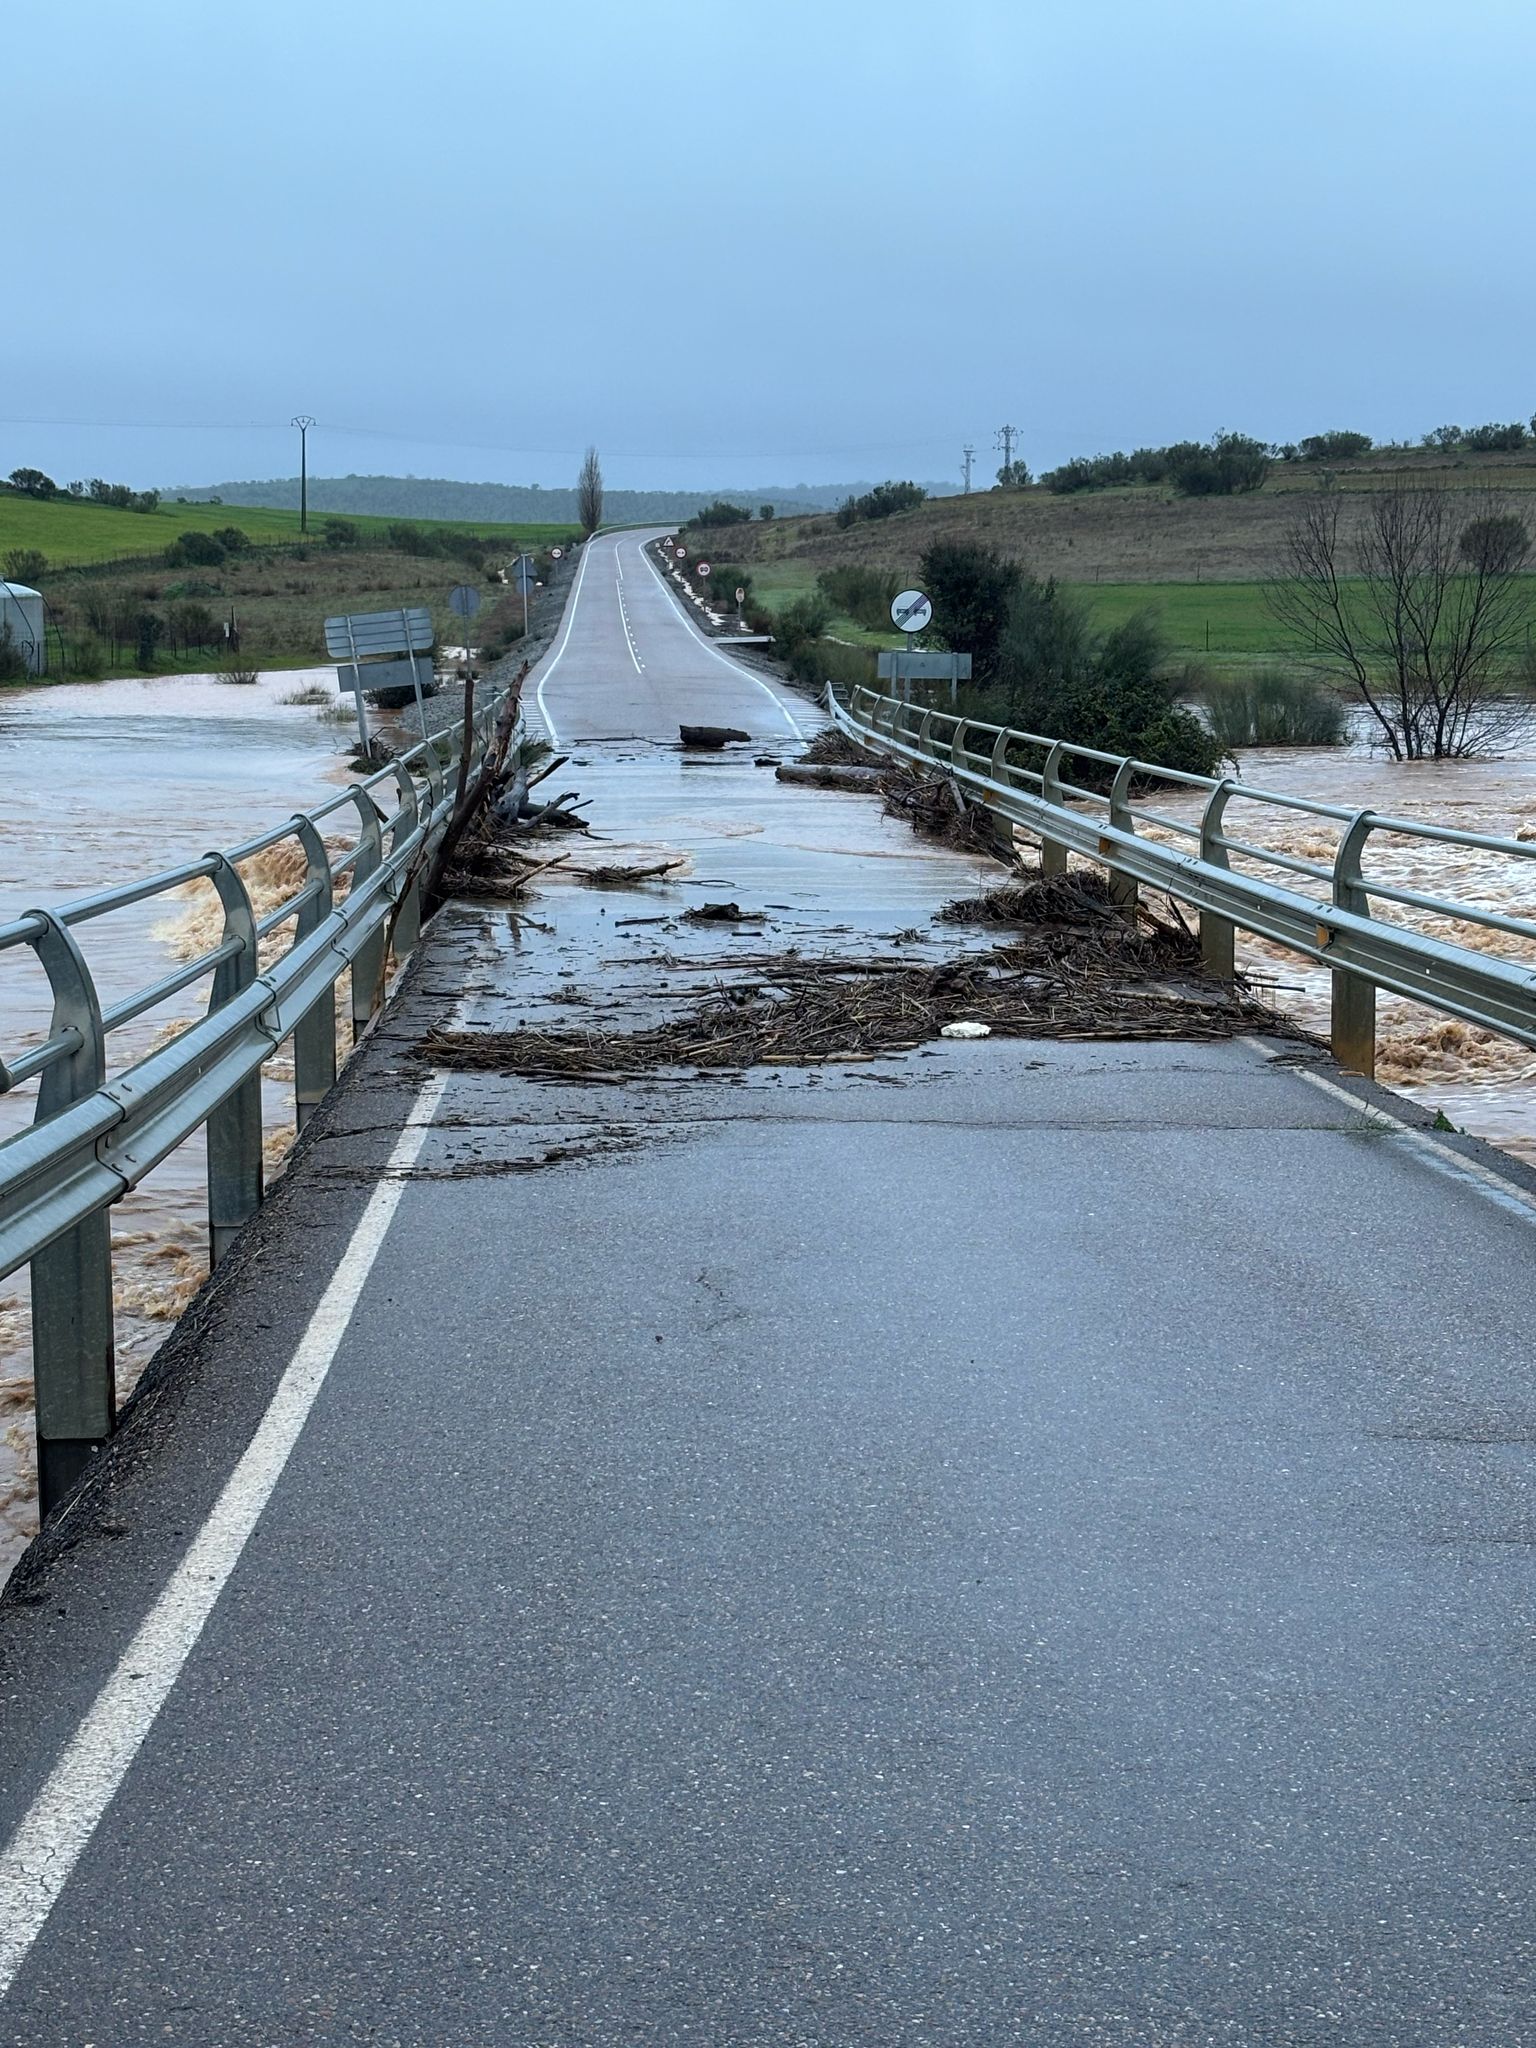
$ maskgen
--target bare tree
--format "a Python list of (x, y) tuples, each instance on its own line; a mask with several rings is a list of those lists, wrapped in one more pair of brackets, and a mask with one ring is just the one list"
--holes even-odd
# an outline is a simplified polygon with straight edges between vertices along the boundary
[(1531, 532), (1497, 495), (1401, 481), (1371, 496), (1358, 517), (1359, 497), (1329, 487), (1308, 502), (1286, 531), (1279, 574), (1265, 589), (1269, 609), (1328, 670), (1348, 683), (1372, 716), (1394, 759), (1453, 758), (1481, 753), (1508, 736), (1527, 714), (1515, 696), (1536, 604)]
[(579, 474), (577, 486), (578, 517), (585, 536), (590, 537), (602, 522), (603, 508), (603, 479), (596, 447), (588, 446)]

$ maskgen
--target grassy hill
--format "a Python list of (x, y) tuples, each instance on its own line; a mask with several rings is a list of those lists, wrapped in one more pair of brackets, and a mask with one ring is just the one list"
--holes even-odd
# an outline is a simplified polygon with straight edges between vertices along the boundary
[[(41, 500), (0, 488), (0, 556), (17, 547), (39, 549), (51, 568), (87, 567), (119, 560), (159, 556), (184, 531), (237, 527), (258, 545), (293, 544), (301, 539), (298, 511), (220, 504), (162, 505), (152, 513), (124, 510), (66, 497)], [(570, 538), (574, 528), (555, 522), (507, 524), (454, 522), (455, 528), (506, 542), (509, 553)], [(353, 517), (361, 537), (384, 537), (391, 522), (384, 517)], [(311, 538), (317, 538), (322, 515), (311, 509)]]
[[(383, 517), (352, 519), (353, 534), (340, 545), (327, 544), (323, 517), (311, 513), (311, 534), (301, 537), (297, 512), (226, 505), (170, 506), (145, 514), (66, 498), (41, 501), (0, 490), (0, 560), (15, 548), (42, 551), (48, 566), (35, 576), (47, 604), (49, 679), (199, 670), (229, 666), (267, 668), (324, 663), (323, 618), (331, 613), (426, 606), (443, 643), (459, 644), (464, 628), (448, 607), (449, 591), (461, 582), (481, 589), (485, 608), (477, 619), (476, 645), (504, 645), (517, 636), (522, 611), (499, 575), (519, 552), (532, 552), (541, 581), (551, 573), (550, 545), (572, 542), (578, 529), (562, 524), (400, 522), (411, 530), (402, 535)], [(181, 534), (238, 528), (250, 542), (204, 564), (167, 563), (164, 552)], [(238, 645), (226, 637), (226, 626), (238, 629)]]
[[(756, 596), (772, 611), (812, 588), (821, 569), (844, 563), (862, 564), (916, 583), (920, 556), (935, 541), (976, 541), (1024, 563), (1032, 572), (1085, 588), (1107, 624), (1149, 605), (1156, 607), (1171, 645), (1181, 654), (1245, 658), (1298, 651), (1268, 613), (1262, 585), (1278, 566), (1285, 530), (1298, 508), (1298, 496), (1318, 488), (1322, 473), (1306, 464), (1276, 464), (1261, 490), (1234, 497), (1181, 497), (1162, 486), (1137, 485), (1059, 496), (1039, 487), (930, 500), (911, 511), (841, 529), (826, 515), (710, 530), (709, 547), (718, 560), (750, 568)], [(1401, 476), (1454, 488), (1536, 493), (1536, 453), (1479, 457), (1411, 451), (1384, 451), (1332, 471), (1338, 484), (1365, 504), (1368, 493)], [(833, 634), (860, 643), (897, 644), (899, 635), (875, 636), (842, 619)]]

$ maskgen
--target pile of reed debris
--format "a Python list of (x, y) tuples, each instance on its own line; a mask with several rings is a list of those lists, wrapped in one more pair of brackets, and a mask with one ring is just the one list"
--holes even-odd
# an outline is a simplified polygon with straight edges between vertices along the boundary
[(795, 1065), (859, 1062), (916, 1050), (954, 1022), (984, 1023), (995, 1036), (1064, 1040), (1214, 1040), (1258, 1030), (1281, 1034), (1289, 1028), (1243, 989), (1197, 978), (1198, 947), (1183, 924), (1145, 914), (1129, 917), (1075, 877), (1035, 881), (946, 908), (945, 919), (1017, 926), (1007, 943), (920, 965), (901, 957), (815, 958), (789, 951), (724, 961), (730, 973), (678, 1017), (635, 1031), (525, 1028), (517, 1031), (435, 1031), (420, 1047), (432, 1064), (562, 1082), (624, 1082), (661, 1069), (737, 1070), (760, 1064)]
[(938, 767), (924, 769), (868, 752), (835, 726), (828, 726), (814, 737), (797, 762), (779, 767), (779, 779), (842, 790), (868, 789), (882, 798), (887, 814), (905, 818), (914, 830), (955, 850), (1012, 864), (997, 824), (985, 810), (968, 802), (955, 779)]

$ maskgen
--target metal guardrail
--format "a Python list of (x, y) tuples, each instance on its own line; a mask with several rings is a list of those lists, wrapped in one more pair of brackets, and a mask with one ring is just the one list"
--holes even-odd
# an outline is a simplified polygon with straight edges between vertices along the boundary
[[(353, 1042), (384, 1000), (387, 953), (402, 961), (417, 943), (427, 865), (452, 812), (458, 763), (467, 744), (473, 766), (489, 746), (502, 699), (495, 696), (462, 721), (327, 802), (233, 848), (0, 925), (0, 954), (29, 947), (48, 977), (53, 1008), (46, 1038), (0, 1066), (0, 1093), (38, 1082), (34, 1122), (0, 1144), (0, 1278), (30, 1263), (40, 1498), (46, 1514), (115, 1426), (115, 1401), (110, 1206), (205, 1124), (211, 1263), (217, 1264), (263, 1200), (262, 1066), (285, 1040), (293, 1043), (297, 1125), (301, 1129), (337, 1076), (335, 984), (349, 970)], [(223, 908), (219, 942), (147, 987), (104, 1010), (75, 931), (100, 917), (201, 881), (211, 883)], [(211, 976), (206, 1017), (109, 1078), (109, 1034)], [(286, 900), (258, 918), (239, 865), (286, 840), (303, 851), (305, 879)], [(348, 822), (353, 842), (333, 858), (321, 831), (330, 820)], [(263, 968), (258, 947), (286, 929), (290, 943)]]
[[(860, 687), (841, 702), (829, 685), (826, 705), (833, 722), (852, 739), (915, 765), (939, 765), (950, 773), (964, 798), (1039, 839), (1045, 872), (1061, 872), (1071, 851), (1106, 866), (1116, 893), (1129, 904), (1144, 885), (1198, 908), (1203, 961), (1210, 972), (1233, 978), (1235, 930), (1250, 931), (1327, 967), (1331, 974), (1332, 1049), (1343, 1067), (1370, 1076), (1375, 1066), (1375, 991), (1381, 988), (1536, 1047), (1536, 969), (1377, 916), (1374, 900), (1536, 943), (1536, 921), (1397, 885), (1364, 871), (1370, 841), (1384, 835), (1499, 855), (1521, 862), (1536, 860), (1536, 844), (1452, 829), (1364, 809), (1353, 810), (1253, 787), (1240, 779), (1200, 776), (919, 706)], [(1227, 812), (1238, 801), (1322, 821), (1340, 832), (1332, 863), (1308, 859), (1237, 836), (1228, 827)], [(1206, 792), (1199, 823), (1162, 814), (1131, 792), (1162, 784)], [(1137, 826), (1150, 824), (1193, 843), (1188, 853), (1145, 836)], [(1232, 868), (1234, 856), (1279, 878)], [(1299, 876), (1326, 895), (1286, 884)]]

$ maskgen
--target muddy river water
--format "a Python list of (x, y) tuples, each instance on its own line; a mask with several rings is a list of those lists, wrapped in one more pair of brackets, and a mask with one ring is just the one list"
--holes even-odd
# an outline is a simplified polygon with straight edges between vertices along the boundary
[[(0, 919), (185, 860), (267, 828), (345, 784), (346, 732), (290, 698), (318, 683), (334, 703), (334, 671), (269, 675), (250, 688), (185, 677), (0, 693)], [(1361, 806), (1503, 836), (1536, 835), (1536, 730), (1519, 749), (1494, 762), (1394, 766), (1357, 745), (1341, 750), (1250, 750), (1239, 765), (1247, 782), (1354, 810)], [(1536, 1064), (1523, 1048), (1386, 997), (1380, 1000), (1379, 1078), (1442, 1110), (1457, 1125), (1536, 1158)], [(120, 1384), (126, 1393), (207, 1270), (202, 1149), (197, 1140), (164, 1164), (114, 1212)], [(0, 1578), (33, 1530), (30, 1358), (25, 1281), (0, 1282)], [(106, 1003), (152, 981), (185, 953), (199, 901), (140, 905), (89, 925), (79, 935)], [(1536, 911), (1536, 866), (1398, 840), (1373, 845), (1367, 868), (1385, 879), (1528, 915)], [(1327, 1029), (1327, 973), (1240, 935), (1238, 960), (1312, 1029)], [(0, 956), (0, 1055), (35, 1041), (48, 1022), (48, 991), (23, 951)], [(1330, 859), (1335, 826), (1234, 802), (1228, 830), (1304, 858)], [(195, 1015), (201, 992), (194, 988), (112, 1038), (113, 1068), (142, 1056), (170, 1027)], [(292, 1132), (291, 1068), (272, 1061), (265, 1101), (270, 1160), (277, 1162)], [(0, 1137), (31, 1116), (32, 1090), (0, 1098)], [(1146, 806), (1171, 818), (1194, 819), (1199, 803), (1162, 792)], [(1452, 929), (1446, 934), (1519, 954), (1519, 942)]]
[[(345, 732), (320, 720), (318, 708), (283, 701), (323, 682), (334, 701), (334, 670), (272, 674), (247, 687), (192, 676), (0, 692), (0, 919), (174, 865), (238, 841), (332, 795), (342, 775)], [(113, 1212), (120, 1388), (126, 1392), (206, 1272), (204, 1148), (198, 1139), (167, 1160)], [(33, 1528), (30, 1352), (25, 1275), (0, 1283), (0, 1578)], [(77, 933), (106, 1005), (169, 971), (203, 902), (190, 894), (182, 902), (151, 901), (94, 921)], [(26, 948), (0, 954), (0, 1057), (44, 1034), (51, 1009), (46, 984)], [(204, 983), (111, 1036), (111, 1068), (143, 1056), (172, 1025), (190, 1020), (207, 999)], [(291, 1075), (279, 1061), (264, 1091), (270, 1153), (275, 1157), (292, 1127)], [(30, 1088), (0, 1098), (0, 1137), (30, 1119), (36, 1097)]]

